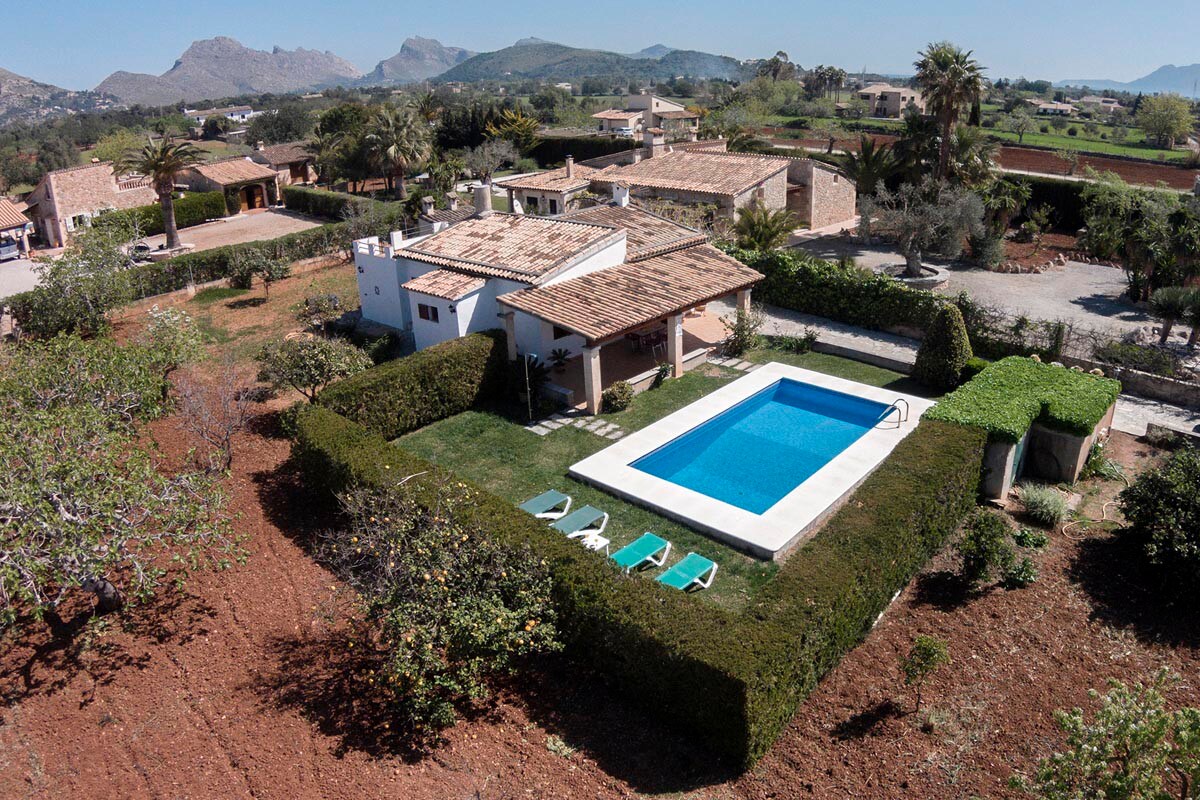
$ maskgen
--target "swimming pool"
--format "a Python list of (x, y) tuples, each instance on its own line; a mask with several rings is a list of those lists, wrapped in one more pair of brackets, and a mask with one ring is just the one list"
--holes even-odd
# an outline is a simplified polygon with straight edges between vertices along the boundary
[(759, 515), (767, 510), (883, 420), (893, 406), (789, 379), (783, 378), (698, 427), (632, 463), (631, 467)]
[(761, 367), (570, 467), (570, 475), (673, 518), (762, 559), (779, 559), (814, 531), (915, 426), (933, 401), (774, 362)]

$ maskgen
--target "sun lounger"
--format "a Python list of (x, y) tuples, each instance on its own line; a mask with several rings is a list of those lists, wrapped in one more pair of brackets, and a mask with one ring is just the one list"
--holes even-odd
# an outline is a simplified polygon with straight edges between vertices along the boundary
[(542, 494), (522, 504), (518, 507), (540, 519), (555, 520), (561, 519), (569, 512), (572, 500), (569, 496), (555, 490), (548, 490)]
[(589, 505), (575, 511), (553, 523), (551, 527), (566, 535), (570, 538), (580, 538), (590, 535), (600, 535), (605, 529), (610, 516), (606, 513)]
[(657, 581), (671, 587), (685, 591), (694, 586), (698, 586), (702, 589), (707, 589), (711, 585), (717, 570), (717, 564), (709, 559), (694, 553), (689, 553), (687, 556), (658, 576)]
[(657, 535), (647, 532), (633, 542), (614, 553), (610, 557), (616, 564), (626, 572), (648, 563), (657, 566), (662, 566), (670, 552), (671, 544)]

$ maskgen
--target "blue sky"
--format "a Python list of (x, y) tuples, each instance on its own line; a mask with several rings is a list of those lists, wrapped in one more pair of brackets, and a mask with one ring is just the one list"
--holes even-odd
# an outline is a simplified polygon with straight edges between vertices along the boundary
[[(1166, 63), (1185, 64), (1200, 62), (1195, 19), (1188, 23), (1181, 6), (1152, 13), (1115, 0), (1018, 0), (985, 4), (953, 0), (895, 3), (734, 0), (689, 0), (685, 2), (474, 0), (288, 0), (158, 0), (61, 0), (50, 5), (19, 2), (5, 14), (8, 33), (0, 50), (0, 67), (67, 88), (90, 88), (115, 69), (162, 74), (193, 40), (224, 34), (258, 49), (304, 47), (335, 52), (365, 70), (397, 51), (406, 36), (421, 35), (476, 50), (496, 50), (528, 35), (573, 45), (628, 52), (657, 43), (748, 58), (785, 50), (801, 65), (834, 64), (851, 71), (908, 72), (915, 51), (931, 40), (946, 38), (973, 49), (992, 77), (1135, 79)], [(66, 49), (53, 48), (38, 33), (53, 26), (55, 42), (70, 42)]]

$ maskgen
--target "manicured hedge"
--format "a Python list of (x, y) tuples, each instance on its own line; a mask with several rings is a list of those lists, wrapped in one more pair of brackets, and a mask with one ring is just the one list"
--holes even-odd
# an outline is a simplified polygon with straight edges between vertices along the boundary
[[(175, 200), (174, 207), (177, 228), (182, 229), (226, 216), (226, 208), (222, 192), (190, 192)], [(109, 212), (97, 220), (130, 220), (136, 222), (138, 231), (145, 237), (164, 233), (164, 227), (161, 206), (155, 203), (123, 210)]]
[(564, 162), (567, 155), (572, 155), (577, 162), (625, 151), (633, 149), (641, 144), (633, 139), (591, 136), (587, 137), (549, 137), (541, 139), (527, 154), (544, 167), (555, 166)]
[(1032, 359), (1012, 356), (990, 365), (966, 384), (941, 400), (925, 417), (982, 428), (999, 441), (1018, 442), (1035, 421), (1053, 429), (1079, 436), (1089, 436), (1120, 393), (1120, 383), (1115, 380), (1044, 363)]
[(290, 210), (335, 221), (341, 221), (345, 218), (347, 209), (354, 207), (365, 207), (375, 204), (386, 206), (394, 204), (383, 203), (345, 193), (300, 186), (286, 186), (283, 190), (284, 205)]
[[(738, 615), (641, 578), (624, 577), (605, 562), (494, 495), (475, 489), (467, 518), (502, 541), (532, 545), (550, 561), (564, 641), (573, 657), (615, 680), (623, 695), (640, 699), (651, 712), (674, 721), (740, 766), (748, 767), (763, 755), (819, 680), (869, 631), (873, 621), (974, 505), (985, 437), (981, 430), (936, 422), (922, 422), (812, 540), (797, 550), (746, 610)], [(334, 493), (358, 483), (381, 484), (414, 476), (405, 485), (427, 499), (436, 483), (453, 477), (323, 406), (304, 406), (297, 413), (294, 452), (311, 486)]]
[[(1027, 210), (1045, 204), (1054, 209), (1053, 225), (1061, 229), (1075, 231), (1084, 225), (1082, 190), (1087, 186), (1087, 182), (1066, 180), (1050, 177), (1027, 175), (1014, 175), (1005, 179), (1028, 183), (1032, 190), (1030, 201), (1026, 206)], [(1024, 220), (1023, 216), (1017, 218), (1016, 222)]]
[(480, 405), (486, 398), (502, 396), (507, 372), (507, 350), (504, 335), (496, 330), (447, 341), (400, 359), (385, 363), (332, 385), (319, 394), (320, 403), (390, 440), (434, 422)]

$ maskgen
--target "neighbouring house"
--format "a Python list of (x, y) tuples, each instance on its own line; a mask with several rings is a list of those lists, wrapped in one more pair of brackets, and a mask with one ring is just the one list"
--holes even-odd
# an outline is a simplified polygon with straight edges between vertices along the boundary
[(421, 210), (417, 217), (418, 235), (429, 235), (475, 215), (475, 208), (472, 203), (463, 201), (456, 192), (447, 192), (445, 196), (445, 203), (443, 208), (436, 208), (436, 199), (432, 196), (421, 197)]
[(699, 129), (699, 115), (688, 110), (682, 105), (651, 94), (628, 95), (624, 109), (609, 109), (592, 115), (598, 122), (598, 130), (605, 132), (613, 132), (630, 128), (634, 134), (649, 128), (661, 128), (670, 136), (687, 137)]
[(183, 112), (196, 126), (203, 126), (206, 120), (211, 117), (223, 117), (233, 122), (243, 124), (253, 118), (262, 114), (263, 112), (253, 110), (251, 106), (240, 105), (226, 107), (195, 110), (188, 109)]
[(156, 203), (158, 199), (148, 179), (141, 176), (124, 176), (119, 178), (114, 174), (112, 162), (96, 162), (49, 172), (43, 176), (33, 191), (26, 199), (26, 213), (33, 222), (37, 234), (46, 247), (54, 248), (66, 246), (74, 230), (89, 226), (93, 217), (108, 211), (126, 209)]
[[(510, 361), (523, 356), (548, 360), (554, 352), (579, 363), (583, 404), (590, 413), (599, 412), (603, 383), (600, 351), (609, 346), (614, 358), (621, 358), (632, 343), (646, 342), (646, 364), (653, 370), (659, 349), (675, 376), (702, 357), (685, 352), (684, 316), (721, 297), (735, 296), (740, 307), (749, 307), (751, 287), (763, 276), (707, 244), (702, 233), (629, 205), (629, 192), (617, 186), (612, 203), (557, 217), (492, 212), (490, 186), (476, 188), (475, 215), (430, 235), (406, 239), (394, 232), (388, 245), (375, 238), (355, 242), (355, 258), (363, 319), (411, 332), (416, 349), (501, 326), (506, 330)], [(574, 391), (564, 390), (566, 402), (573, 404)]]
[(249, 210), (265, 208), (276, 203), (279, 196), (279, 175), (276, 170), (245, 157), (233, 157), (187, 168), (179, 174), (178, 180), (193, 191), (221, 191), (225, 195), (227, 209), (231, 214)]
[(314, 183), (318, 176), (314, 166), (315, 156), (307, 150), (307, 142), (293, 142), (266, 146), (259, 140), (250, 156), (253, 161), (270, 167), (278, 173), (278, 181), (281, 186)]
[(516, 213), (527, 213), (547, 215), (559, 215), (570, 209), (574, 200), (581, 195), (589, 191), (592, 179), (600, 170), (574, 163), (573, 156), (566, 156), (564, 167), (539, 173), (498, 181), (495, 185), (507, 191), (510, 209)]
[(1083, 97), (1076, 101), (1080, 106), (1093, 111), (1098, 110), (1106, 113), (1110, 113), (1121, 110), (1124, 108), (1119, 101), (1113, 98), (1091, 95)]
[(555, 87), (569, 92), (573, 90), (573, 85), (569, 82), (561, 82), (555, 84)]
[(5, 197), (0, 197), (0, 261), (23, 256), (29, 253), (29, 236), (33, 229), (33, 224), (24, 214), (21, 207), (17, 204)]
[(1037, 99), (1030, 99), (1026, 101), (1035, 109), (1037, 114), (1047, 116), (1063, 116), (1068, 117), (1074, 115), (1078, 109), (1073, 104), (1065, 102), (1048, 102)]
[(919, 113), (925, 113), (926, 105), (922, 93), (916, 89), (905, 87), (895, 87), (885, 83), (876, 83), (865, 86), (856, 92), (856, 97), (866, 103), (869, 116), (883, 118), (901, 118), (907, 109), (912, 107)]

